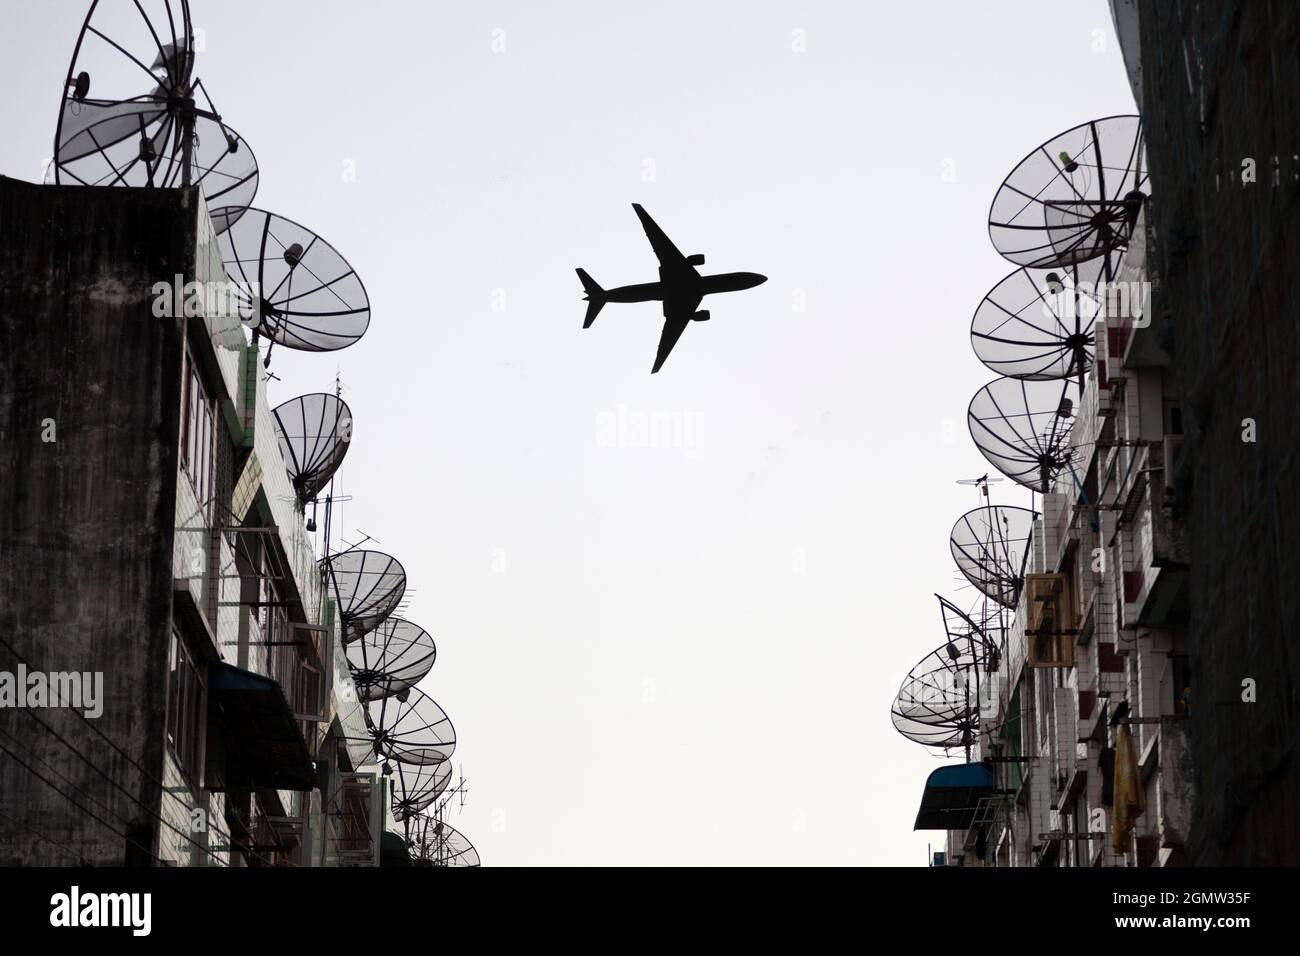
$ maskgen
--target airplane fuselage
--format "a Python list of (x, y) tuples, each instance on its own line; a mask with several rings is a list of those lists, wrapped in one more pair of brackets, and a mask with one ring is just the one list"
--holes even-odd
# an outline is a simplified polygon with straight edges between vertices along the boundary
[(711, 294), (749, 289), (765, 282), (765, 277), (756, 273), (742, 272), (728, 273), (630, 285), (604, 290), (603, 295), (606, 301), (625, 303), (681, 298), (700, 297)]

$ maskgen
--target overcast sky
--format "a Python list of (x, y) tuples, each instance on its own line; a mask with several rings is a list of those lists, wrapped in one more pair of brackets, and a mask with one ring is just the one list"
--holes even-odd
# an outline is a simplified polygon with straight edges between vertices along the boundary
[[(965, 431), (965, 406), (991, 374), (971, 352), (968, 323), (982, 295), (1013, 268), (990, 247), (985, 218), (995, 189), (1020, 158), (1050, 136), (1094, 117), (1135, 112), (1105, 1), (891, 4), (850, 2), (486, 3), (193, 1), (193, 17), (207, 45), (196, 67), (226, 120), (253, 146), (262, 175), (255, 204), (311, 226), (348, 257), (368, 287), (374, 320), (360, 344), (329, 356), (275, 350), (271, 403), (330, 388), (340, 370), (356, 423), (342, 477), (345, 535), (370, 534), (405, 565), (413, 592), (406, 616), (435, 634), (439, 661), (423, 684), (454, 720), (470, 795), (453, 824), (475, 843), (486, 864), (924, 864), (929, 833), (911, 831), (926, 774), (942, 762), (892, 730), (888, 707), (907, 669), (944, 640), (934, 591), (971, 603), (949, 559), (947, 532), (977, 498), (954, 481), (990, 470)], [(0, 174), (36, 181), (50, 152), (62, 82), (86, 2), (2, 2)], [(607, 286), (656, 279), (656, 262), (629, 203), (641, 202), (685, 254), (705, 253), (705, 271), (758, 271), (766, 285), (705, 300), (713, 320), (689, 327), (662, 372), (649, 376), (662, 323), (657, 304), (609, 305), (586, 332), (576, 265)], [(1028, 493), (1004, 483), (995, 501), (1028, 505)]]

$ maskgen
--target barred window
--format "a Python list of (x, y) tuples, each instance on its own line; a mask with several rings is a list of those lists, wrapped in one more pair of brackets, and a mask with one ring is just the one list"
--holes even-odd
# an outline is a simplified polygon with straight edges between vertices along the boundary
[(214, 423), (214, 405), (204, 385), (202, 375), (187, 341), (184, 351), (183, 372), (181, 453), (182, 466), (189, 477), (205, 518), (209, 515), (212, 486), (215, 428)]
[(195, 785), (200, 784), (199, 763), (206, 705), (205, 683), (200, 668), (178, 628), (173, 627), (169, 660), (167, 719), (167, 741), (176, 760), (188, 780)]

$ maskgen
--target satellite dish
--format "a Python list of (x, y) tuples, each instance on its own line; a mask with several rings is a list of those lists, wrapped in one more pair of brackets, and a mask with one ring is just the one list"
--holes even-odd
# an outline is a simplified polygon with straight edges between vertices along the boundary
[(950, 550), (959, 570), (978, 590), (1004, 607), (1015, 608), (1018, 602), (1030, 550), (1035, 512), (1019, 507), (985, 505), (960, 516), (950, 533)]
[(394, 819), (399, 822), (413, 817), (432, 804), (448, 787), (452, 774), (452, 761), (445, 760), (435, 764), (417, 765), (396, 761), (392, 778), (392, 792), (391, 805)]
[(1148, 187), (1141, 120), (1137, 115), (1119, 115), (1091, 121), (1061, 133), (1025, 157), (1013, 170), (996, 193), (989, 212), (989, 234), (996, 251), (1014, 263), (1033, 268), (1065, 267), (1106, 256), (1104, 279), (1115, 278), (1110, 254), (1126, 246)]
[(973, 663), (967, 658), (950, 659), (942, 646), (929, 654), (911, 670), (900, 688), (891, 708), (891, 716), (895, 729), (906, 738), (927, 747), (944, 750), (974, 746), (978, 733), (978, 697), (973, 687), (964, 682), (973, 680)]
[(125, 103), (153, 103), (166, 110), (171, 99), (180, 99), (191, 93), (195, 49), (187, 0), (141, 0), (119, 13), (126, 5), (93, 1), (83, 22), (68, 70), (62, 98), (63, 115), (78, 115), (65, 109), (69, 103), (94, 109)]
[(397, 609), (405, 592), (406, 576), (401, 564), (387, 554), (369, 550), (352, 550), (329, 556), (320, 562), (327, 579), (327, 584), (336, 601), (343, 624), (345, 641), (355, 640), (377, 627)]
[(254, 331), (288, 348), (313, 352), (333, 351), (347, 347), (363, 337), (370, 321), (370, 308), (365, 288), (354, 270), (334, 248), (310, 230), (286, 218), (259, 209), (218, 208), (211, 215), (218, 232), (226, 273), (237, 286), (255, 290), (257, 301), (250, 304), (257, 319)]
[(983, 298), (972, 319), (971, 340), (976, 354), (986, 367), (1005, 377), (1038, 380), (1073, 379), (1082, 387), (1084, 378), (1095, 362), (1094, 327), (1101, 308), (1094, 284), (1071, 281), (1068, 286), (1058, 272), (1020, 267), (1001, 281)]
[(895, 728), (906, 738), (931, 748), (946, 750), (957, 747), (969, 748), (977, 742), (980, 707), (980, 673), (985, 666), (989, 653), (996, 650), (987, 633), (952, 603), (937, 595), (948, 639), (910, 670), (891, 706), (891, 715)]
[(467, 838), (449, 825), (428, 814), (422, 814), (407, 821), (403, 825), (407, 842), (414, 865), (450, 867), (477, 867), (481, 865), (478, 853)]
[(455, 750), (456, 742), (455, 732), (450, 720), (435, 701), (417, 688), (412, 688), (405, 701), (393, 696), (364, 703), (366, 719), (376, 755), (415, 765), (433, 765), (447, 760)]
[(436, 648), (432, 636), (424, 629), (402, 618), (390, 617), (375, 629), (347, 645), (345, 653), (360, 700), (367, 701), (394, 695), (415, 686), (431, 669), (436, 659)]
[(335, 395), (324, 393), (310, 393), (281, 404), (272, 411), (276, 435), (287, 470), (300, 504), (313, 500), (327, 484), (342, 462), (350, 445), (352, 430), (352, 419), (349, 407)]
[(1046, 494), (1054, 477), (1071, 462), (1070, 433), (1073, 405), (1065, 393), (1072, 383), (1065, 381), (1041, 381), (999, 378), (984, 386), (973, 398), (968, 409), (968, 427), (975, 443), (981, 452), (1001, 473), (1027, 488)]
[[(62, 96), (49, 179), (58, 184), (171, 187), (199, 184), (210, 206), (226, 205), (235, 211), (251, 203), (258, 187), (258, 169), (253, 153), (239, 135), (223, 123), (201, 83), (193, 78), (194, 44), (187, 0), (141, 0), (130, 6), (95, 2), (91, 4), (75, 46)], [(201, 96), (205, 105), (197, 105), (196, 94)]]
[[(76, 120), (92, 119), (85, 127), (75, 120), (63, 122), (50, 174), (57, 183), (93, 186), (119, 186), (172, 188), (183, 185), (184, 172), (177, 144), (177, 128), (173, 116), (150, 105), (129, 104), (130, 109), (100, 111), (87, 109)], [(201, 116), (196, 122), (190, 166), (191, 183), (201, 187), (209, 206), (225, 206), (231, 213), (217, 228), (224, 229), (251, 203), (257, 191), (259, 175), (256, 160), (250, 148), (234, 130)]]

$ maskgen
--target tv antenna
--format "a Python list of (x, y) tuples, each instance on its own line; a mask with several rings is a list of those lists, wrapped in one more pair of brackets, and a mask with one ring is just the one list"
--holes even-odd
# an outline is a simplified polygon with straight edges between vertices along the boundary
[(258, 209), (234, 209), (225, 206), (211, 212), (219, 234), (224, 266), (254, 318), (253, 335), (255, 343), (263, 335), (271, 341), (264, 364), (269, 365), (271, 350), (276, 342), (290, 349), (313, 352), (335, 351), (352, 345), (364, 335), (370, 322), (369, 298), (359, 276), (338, 251), (312, 231), (284, 217)]
[(477, 867), (481, 865), (479, 854), (466, 837), (442, 819), (438, 813), (430, 814), (426, 812), (411, 818), (403, 823), (404, 836), (410, 852), (413, 865), (439, 867)]
[(466, 795), (469, 791), (468, 784), (463, 773), (463, 763), (458, 782), (455, 787), (446, 790), (445, 794), (438, 804), (437, 809), (439, 816), (443, 814), (448, 803), (454, 796), (457, 800), (457, 815), (464, 809)]
[(348, 546), (346, 550), (356, 550), (368, 543), (380, 544), (380, 542), (358, 527), (357, 532), (363, 536), (354, 543), (349, 541), (345, 538), (340, 537), (343, 543)]
[(1013, 169), (995, 195), (988, 215), (990, 239), (999, 253), (1016, 264), (1038, 269), (1055, 269), (1102, 258), (1101, 276), (1108, 282), (1114, 279), (1115, 252), (1127, 246), (1148, 187), (1141, 120), (1137, 115), (1117, 115), (1087, 122), (1055, 136), (1029, 154)]
[(977, 478), (969, 479), (958, 479), (956, 483), (960, 485), (975, 487), (980, 498), (986, 501), (989, 499), (989, 487), (990, 483), (1000, 483), (1003, 479), (996, 476), (991, 476), (987, 473)]
[(210, 206), (225, 205), (232, 211), (218, 230), (232, 223), (252, 201), (258, 188), (258, 166), (249, 145), (222, 120), (201, 80), (194, 79), (195, 49), (188, 0), (138, 0), (130, 7), (93, 0), (78, 36), (64, 84), (49, 176), (55, 184), (173, 188), (198, 185)]
[(978, 391), (968, 407), (968, 427), (975, 444), (987, 460), (1005, 476), (1027, 488), (1046, 494), (1057, 474), (1070, 463), (1072, 455), (1069, 440), (1075, 405), (1067, 394), (1071, 382), (997, 378)]

